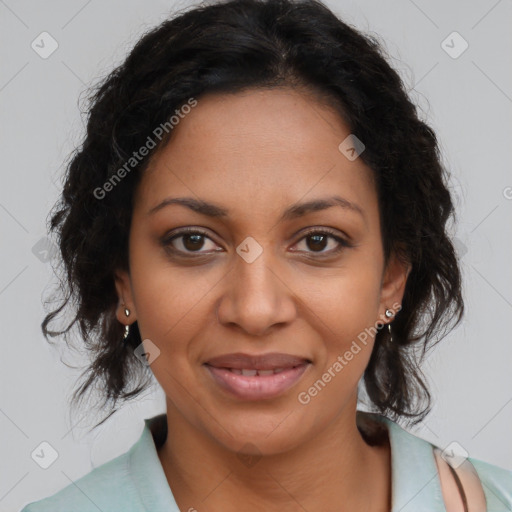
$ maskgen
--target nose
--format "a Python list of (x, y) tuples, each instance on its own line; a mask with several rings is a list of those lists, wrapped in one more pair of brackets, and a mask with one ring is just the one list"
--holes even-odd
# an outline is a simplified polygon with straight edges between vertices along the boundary
[(277, 327), (286, 325), (293, 321), (297, 313), (296, 301), (289, 275), (285, 275), (284, 267), (271, 258), (268, 250), (262, 252), (256, 260), (249, 262), (237, 255), (230, 272), (226, 275), (225, 284), (220, 298), (217, 302), (217, 319), (222, 325), (232, 328), (237, 328), (246, 333), (256, 336), (264, 336)]

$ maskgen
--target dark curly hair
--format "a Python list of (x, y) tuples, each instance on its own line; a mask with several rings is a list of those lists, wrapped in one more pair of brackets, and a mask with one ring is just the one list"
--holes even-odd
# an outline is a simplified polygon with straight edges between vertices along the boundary
[[(56, 231), (64, 268), (60, 290), (67, 289), (59, 307), (47, 314), (41, 325), (45, 337), (63, 335), (67, 341), (72, 327), (78, 325), (85, 347), (91, 357), (81, 385), (73, 392), (72, 405), (78, 403), (95, 386), (103, 398), (100, 408), (110, 405), (110, 412), (99, 425), (115, 412), (118, 402), (129, 400), (144, 391), (153, 374), (134, 354), (134, 349), (142, 342), (137, 323), (132, 324), (128, 343), (122, 343), (123, 327), (114, 317), (118, 302), (114, 278), (115, 269), (128, 270), (128, 241), (134, 193), (152, 155), (168, 141), (172, 131), (162, 137), (154, 151), (145, 157), (101, 200), (95, 193), (142, 147), (151, 133), (190, 99), (213, 92), (234, 93), (253, 88), (295, 87), (314, 93), (316, 98), (335, 109), (350, 129), (366, 146), (360, 157), (373, 171), (377, 188), (385, 263), (393, 253), (411, 265), (401, 308), (393, 322), (393, 343), (386, 328), (377, 330), (375, 345), (364, 375), (364, 386), (372, 409), (393, 419), (416, 424), (431, 411), (431, 397), (419, 365), (426, 352), (460, 322), (464, 311), (460, 271), (447, 223), (455, 213), (434, 131), (419, 117), (397, 72), (389, 66), (380, 42), (373, 36), (366, 36), (340, 20), (319, 0), (229, 0), (196, 6), (180, 12), (146, 33), (136, 44), (124, 62), (99, 83), (89, 94), (87, 129), (83, 144), (69, 157), (61, 199), (53, 207), (49, 230)], [(72, 301), (75, 305), (74, 318), (64, 330), (50, 331), (47, 325)]]

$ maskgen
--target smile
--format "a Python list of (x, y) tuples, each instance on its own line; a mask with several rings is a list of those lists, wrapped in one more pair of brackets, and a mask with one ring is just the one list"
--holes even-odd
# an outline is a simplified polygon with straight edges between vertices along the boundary
[(222, 390), (226, 391), (231, 395), (244, 400), (261, 400), (274, 398), (283, 394), (296, 384), (310, 365), (309, 361), (296, 366), (285, 368), (264, 369), (244, 368), (221, 368), (212, 366), (208, 364), (204, 365), (215, 382)]

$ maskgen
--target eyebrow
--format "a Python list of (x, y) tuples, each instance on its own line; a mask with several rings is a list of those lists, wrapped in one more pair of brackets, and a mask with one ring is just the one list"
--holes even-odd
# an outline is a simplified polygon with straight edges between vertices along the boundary
[[(300, 203), (295, 203), (286, 209), (281, 216), (279, 222), (292, 220), (313, 212), (325, 210), (335, 206), (341, 207), (345, 209), (359, 214), (366, 220), (365, 214), (362, 208), (358, 205), (339, 196), (333, 196), (328, 198), (316, 199)], [(151, 215), (167, 206), (174, 204), (181, 205), (203, 215), (214, 218), (224, 218), (229, 216), (229, 210), (215, 204), (189, 197), (178, 197), (176, 198), (168, 197), (152, 208), (146, 214)]]

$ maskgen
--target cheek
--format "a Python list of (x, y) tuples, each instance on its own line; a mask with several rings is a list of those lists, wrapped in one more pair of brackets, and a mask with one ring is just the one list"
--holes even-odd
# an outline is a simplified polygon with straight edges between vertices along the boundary
[(206, 267), (180, 267), (173, 265), (166, 259), (165, 252), (155, 247), (144, 247), (142, 244), (132, 248), (131, 261), (131, 271), (133, 292), (137, 313), (137, 319), (142, 339), (149, 338), (162, 350), (175, 352), (180, 350), (180, 340), (186, 340), (192, 336), (199, 326), (199, 318), (203, 318), (202, 325), (207, 314), (204, 309), (208, 297), (218, 280)]
[(379, 305), (378, 280), (371, 277), (365, 281), (354, 272), (349, 276), (336, 278), (324, 284), (322, 294), (312, 295), (309, 304), (313, 313), (309, 318), (315, 318), (316, 328), (320, 335), (322, 344), (314, 373), (304, 383), (297, 396), (298, 402), (310, 411), (315, 410), (315, 422), (319, 425), (328, 417), (335, 416), (357, 392), (357, 385), (369, 361), (374, 344), (375, 328)]
[[(141, 336), (143, 340), (149, 339), (159, 350), (158, 356), (151, 361), (151, 371), (173, 404), (181, 411), (188, 411), (188, 415), (192, 416), (196, 414), (193, 404), (199, 397), (189, 391), (196, 387), (194, 369), (194, 363), (199, 360), (200, 339), (204, 341), (204, 333), (211, 307), (207, 304), (208, 294), (214, 285), (208, 277), (192, 278), (192, 270), (186, 271), (165, 264), (152, 262), (142, 257), (138, 259), (134, 258), (134, 273), (137, 277), (132, 279), (134, 295), (137, 309), (137, 318)], [(144, 351), (151, 351), (153, 346), (144, 340)], [(137, 268), (142, 270), (137, 274)]]
[(329, 274), (324, 273), (321, 277), (304, 275), (301, 279), (297, 279), (297, 286), (294, 290), (306, 306), (306, 314), (311, 318), (316, 318), (330, 344), (342, 349), (348, 340), (354, 338), (367, 327), (375, 325), (378, 316), (380, 301), (380, 275), (377, 270), (378, 265), (364, 265), (360, 260), (359, 264), (348, 265)]
[(379, 308), (380, 275), (375, 270), (375, 266), (363, 265), (359, 258), (360, 265), (347, 266), (343, 271), (322, 280), (321, 286), (317, 286), (312, 294), (312, 287), (304, 285), (304, 291), (309, 311), (308, 315), (322, 341), (318, 352), (319, 358), (314, 372), (301, 389), (305, 394), (299, 402), (304, 403), (310, 400), (318, 410), (332, 408), (332, 404), (342, 405), (349, 396), (357, 390), (357, 384), (369, 361), (373, 347)]

